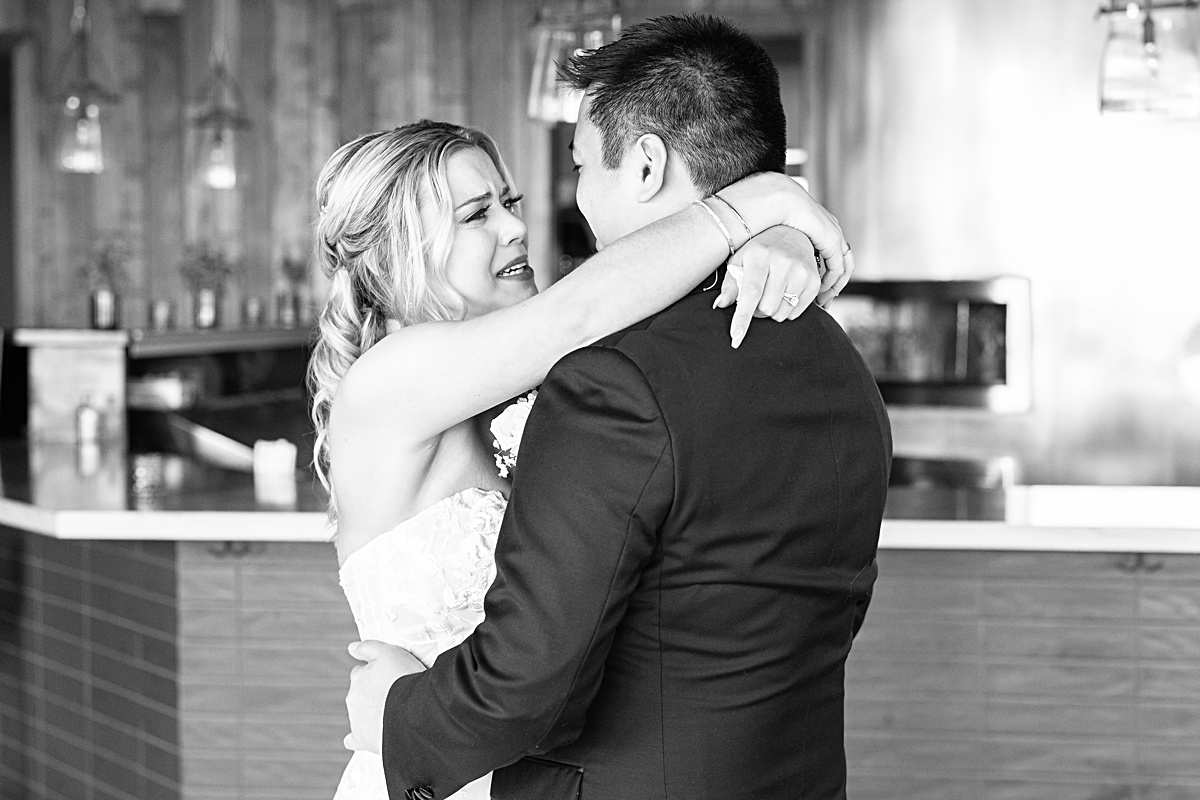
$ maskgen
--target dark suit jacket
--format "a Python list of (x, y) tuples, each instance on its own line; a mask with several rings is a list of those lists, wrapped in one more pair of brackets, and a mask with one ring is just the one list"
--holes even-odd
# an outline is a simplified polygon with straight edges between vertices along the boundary
[(497, 577), (486, 598), (486, 619), (465, 643), (441, 655), (429, 671), (397, 680), (389, 693), (384, 718), (384, 763), (391, 797), (445, 797), (479, 775), (501, 767), (492, 778), (495, 800), (577, 798), (584, 800), (838, 798), (845, 794), (843, 723), (844, 664), (876, 579), (875, 556), (892, 452), (889, 422), (872, 376), (842, 330), (825, 311), (812, 306), (795, 322), (756, 321), (738, 351), (729, 346), (730, 313), (711, 309), (713, 293), (691, 295), (665, 311), (611, 338), (568, 355), (548, 374), (529, 418), (497, 551)]

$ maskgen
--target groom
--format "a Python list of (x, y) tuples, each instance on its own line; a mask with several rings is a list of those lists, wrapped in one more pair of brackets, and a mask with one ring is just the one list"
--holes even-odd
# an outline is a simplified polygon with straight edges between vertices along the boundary
[[(486, 598), (486, 619), (465, 642), (441, 655), (429, 670), (401, 677), (401, 662), (371, 645), (370, 675), (351, 686), (350, 711), (372, 700), (369, 682), (387, 687), (381, 750), (392, 800), (442, 798), (491, 770), (494, 800), (559, 800), (843, 798), (846, 776), (843, 730), (844, 663), (871, 595), (891, 449), (890, 426), (871, 375), (837, 323), (813, 306), (792, 323), (754, 325), (738, 350), (728, 347), (728, 316), (712, 312), (712, 294), (696, 292), (654, 317), (562, 359), (547, 376), (527, 425), (497, 553), (497, 577)], [(784, 127), (775, 67), (757, 44), (721, 21), (706, 17), (667, 18), (632, 27), (619, 41), (572, 61), (563, 72), (585, 95), (572, 149), (581, 172), (577, 201), (602, 245), (754, 171), (783, 169)], [(355, 729), (351, 736), (368, 741), (379, 733)]]

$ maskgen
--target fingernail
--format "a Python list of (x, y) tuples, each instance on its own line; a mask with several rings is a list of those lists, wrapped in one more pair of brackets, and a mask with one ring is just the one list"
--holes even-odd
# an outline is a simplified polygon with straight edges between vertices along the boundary
[(745, 334), (745, 329), (736, 329), (733, 334), (732, 339), (732, 348), (737, 349), (743, 341)]
[(353, 642), (348, 645), (348, 651), (351, 656), (357, 658), (357, 651), (359, 642)]

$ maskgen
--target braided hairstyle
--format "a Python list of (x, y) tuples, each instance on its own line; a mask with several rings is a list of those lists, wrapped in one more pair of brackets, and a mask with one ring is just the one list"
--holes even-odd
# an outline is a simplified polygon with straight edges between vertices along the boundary
[(512, 182), (493, 141), (483, 132), (453, 124), (423, 120), (391, 130), (366, 134), (340, 147), (327, 161), (317, 180), (316, 197), (319, 213), (315, 231), (316, 261), (330, 281), (329, 297), (318, 318), (318, 337), (309, 361), (307, 379), (312, 402), (311, 417), (315, 429), (314, 466), (318, 478), (330, 494), (329, 516), (336, 518), (336, 501), (330, 481), (327, 434), (332, 403), (343, 377), (358, 358), (386, 335), (389, 319), (404, 327), (429, 321), (462, 319), (466, 309), (461, 297), (448, 283), (444, 272), (454, 236), (453, 206), (446, 173), (447, 160), (454, 152), (477, 147), (489, 157), (505, 181)]

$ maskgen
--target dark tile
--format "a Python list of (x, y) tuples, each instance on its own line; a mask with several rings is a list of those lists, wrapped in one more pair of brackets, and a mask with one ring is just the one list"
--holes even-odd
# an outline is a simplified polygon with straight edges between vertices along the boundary
[(47, 598), (66, 605), (82, 605), (84, 598), (84, 582), (78, 571), (54, 568), (45, 570), (42, 574), (42, 590)]
[(131, 666), (128, 659), (116, 658), (101, 652), (93, 651), (90, 655), (91, 673), (95, 679), (132, 692), (137, 692), (140, 687), (140, 677), (136, 668)]
[(92, 707), (96, 713), (110, 720), (137, 727), (142, 718), (142, 708), (140, 704), (130, 698), (101, 686), (93, 686), (91, 693)]
[(49, 635), (44, 637), (41, 646), (41, 653), (45, 659), (54, 664), (69, 669), (84, 671), (85, 653), (82, 640), (76, 639), (65, 639)]
[(178, 747), (179, 739), (179, 722), (177, 714), (173, 709), (169, 712), (146, 708), (142, 713), (140, 729), (146, 732), (148, 745), (155, 742), (160, 743), (174, 747)]
[(180, 755), (177, 748), (164, 748), (147, 742), (144, 747), (143, 765), (148, 772), (169, 784), (180, 780)]
[(149, 701), (167, 707), (173, 707), (177, 705), (178, 694), (177, 681), (175, 677), (166, 677), (162, 675), (153, 673), (144, 669), (138, 669), (141, 695)]
[(132, 659), (140, 656), (140, 649), (142, 634), (128, 626), (107, 619), (93, 618), (90, 622), (90, 638), (94, 644), (105, 649), (125, 656)]
[(148, 600), (143, 603), (134, 619), (140, 624), (151, 630), (174, 637), (177, 627), (177, 609), (174, 603), (153, 601)]
[[(178, 800), (182, 795), (180, 780), (177, 773), (174, 777), (165, 777), (152, 773), (143, 773), (142, 789), (139, 798), (154, 798), (154, 800)], [(188, 797), (201, 797), (193, 791), (188, 791)], [(240, 800), (236, 796), (231, 800)], [(283, 798), (280, 800), (292, 800), (289, 798)], [(211, 800), (220, 800), (215, 797)], [(205, 796), (205, 800), (209, 798)]]
[(178, 648), (174, 638), (168, 641), (158, 636), (142, 633), (140, 647), (141, 657), (147, 664), (173, 673), (178, 671), (179, 665)]
[(125, 620), (141, 622), (142, 617), (142, 605), (148, 602), (123, 589), (105, 585), (92, 586), (90, 599), (92, 608), (99, 612)]
[(81, 607), (61, 605), (57, 603), (46, 603), (42, 611), (42, 620), (49, 630), (67, 637), (82, 638), (84, 618)]
[(45, 564), (61, 569), (82, 571), (84, 567), (85, 551), (88, 543), (68, 540), (61, 540), (45, 537), (30, 537), (31, 555)]
[(112, 758), (98, 752), (93, 755), (93, 763), (92, 776), (97, 783), (111, 792), (124, 793), (135, 796), (139, 790), (139, 775), (136, 762), (123, 759)]
[(56, 797), (65, 800), (69, 798), (79, 798), (84, 799), (89, 796), (89, 787), (74, 775), (63, 770), (53, 761), (48, 761), (43, 766), (45, 778), (45, 798)]
[[(44, 742), (44, 751), (48, 764), (62, 768), (69, 768), (85, 775), (90, 773), (91, 761), (91, 750), (79, 742), (87, 742), (86, 736), (81, 736), (82, 731), (77, 727), (72, 730), (62, 731), (48, 730)], [(73, 736), (80, 736), (78, 740)]]
[(128, 764), (135, 764), (140, 763), (142, 754), (143, 744), (142, 739), (133, 733), (123, 725), (114, 725), (102, 719), (97, 719), (93, 725), (94, 736), (96, 745), (96, 751), (106, 753), (108, 758)]
[(51, 668), (47, 668), (44, 673), (44, 686), (46, 694), (51, 698), (60, 698), (63, 702), (82, 706), (84, 700), (84, 684), (80, 673), (73, 670), (68, 671)]

